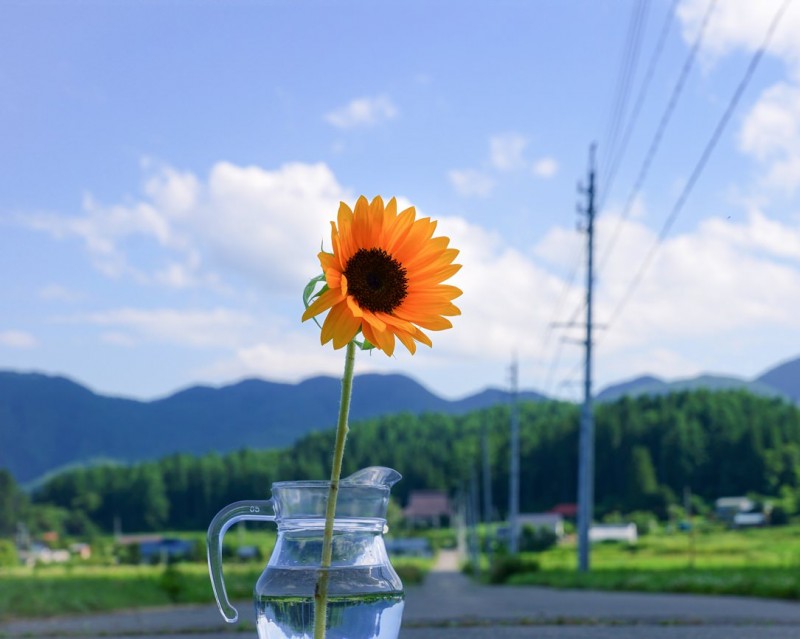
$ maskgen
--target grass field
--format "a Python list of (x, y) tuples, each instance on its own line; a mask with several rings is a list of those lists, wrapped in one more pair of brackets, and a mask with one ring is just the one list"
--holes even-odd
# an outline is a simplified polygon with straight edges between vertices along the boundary
[[(545, 552), (525, 555), (527, 561), (537, 563), (539, 570), (512, 575), (507, 583), (576, 588), (745, 595), (800, 600), (800, 525), (742, 531), (712, 530), (697, 533), (693, 542), (687, 533), (654, 534), (641, 537), (636, 545), (604, 543), (592, 546), (592, 572), (586, 575), (576, 573), (576, 548), (574, 542), (566, 542)], [(213, 601), (205, 561), (178, 564), (167, 569), (162, 566), (121, 566), (73, 564), (58, 566), (19, 567), (0, 569), (0, 620), (15, 617), (39, 617), (181, 603), (203, 603)], [(231, 599), (249, 599), (264, 562), (237, 563), (229, 560), (225, 566), (226, 586)], [(230, 534), (226, 540), (235, 545), (257, 545), (264, 556), (268, 556), (274, 543), (274, 531), (250, 531)], [(431, 564), (431, 560), (398, 559), (392, 561), (407, 586), (420, 581)], [(443, 542), (449, 542), (452, 532), (441, 532)], [(202, 534), (180, 536), (202, 540)]]
[[(635, 545), (615, 543), (601, 543), (592, 545), (592, 567), (600, 569), (686, 569), (693, 563), (695, 568), (736, 567), (767, 567), (800, 568), (800, 526), (778, 527), (737, 530), (711, 529), (697, 532), (693, 538), (689, 533), (655, 534), (642, 536)], [(563, 569), (573, 569), (577, 566), (575, 541), (571, 541), (537, 554), (542, 570)]]
[[(62, 565), (5, 568), (0, 570), (0, 620), (30, 617), (43, 617), (66, 614), (95, 612), (181, 603), (212, 603), (213, 596), (205, 562), (185, 562), (168, 566), (84, 565), (77, 563)], [(265, 562), (236, 563), (231, 561), (224, 565), (227, 594), (233, 600), (249, 599)], [(408, 585), (420, 582), (431, 565), (431, 560), (398, 558), (391, 561), (404, 583)], [(243, 537), (239, 541), (255, 541), (267, 557), (275, 540)]]
[(800, 525), (737, 531), (719, 530), (700, 531), (693, 538), (687, 533), (645, 535), (634, 545), (608, 543), (593, 544), (591, 554), (591, 573), (583, 574), (577, 573), (577, 550), (574, 542), (565, 543), (541, 553), (527, 554), (526, 559), (536, 561), (540, 569), (512, 575), (506, 583), (551, 586), (569, 588), (742, 595), (800, 600)]

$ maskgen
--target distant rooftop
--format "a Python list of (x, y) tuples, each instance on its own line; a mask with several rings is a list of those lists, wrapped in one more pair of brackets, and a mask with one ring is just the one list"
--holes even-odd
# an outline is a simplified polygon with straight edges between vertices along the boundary
[(405, 517), (426, 517), (451, 516), (452, 512), (448, 496), (445, 492), (436, 490), (419, 490), (411, 492), (408, 504), (404, 510)]

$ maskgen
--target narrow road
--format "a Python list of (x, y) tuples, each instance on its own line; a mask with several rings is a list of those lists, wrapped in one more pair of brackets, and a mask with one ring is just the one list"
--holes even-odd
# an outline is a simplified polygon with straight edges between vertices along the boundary
[[(564, 591), (535, 587), (490, 587), (472, 583), (458, 571), (458, 559), (454, 552), (441, 552), (435, 568), (422, 586), (408, 587), (401, 639), (800, 639), (800, 603), (747, 598), (578, 591)], [(256, 635), (252, 620), (243, 622), (244, 626), (226, 626), (214, 606), (201, 605), (40, 620), (18, 621), (0, 624), (0, 638), (42, 638), (193, 639), (229, 639)], [(244, 601), (239, 607), (244, 619), (248, 616), (252, 604)]]

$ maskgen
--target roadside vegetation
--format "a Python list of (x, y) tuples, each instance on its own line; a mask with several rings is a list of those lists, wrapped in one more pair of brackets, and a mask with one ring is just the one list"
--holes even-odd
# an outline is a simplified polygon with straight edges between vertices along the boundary
[[(86, 561), (75, 559), (65, 564), (0, 567), (0, 621), (12, 618), (41, 617), (189, 603), (213, 603), (213, 597), (205, 558), (204, 533), (177, 534), (180, 538), (198, 541), (196, 554), (185, 561), (151, 565), (117, 563), (119, 553), (113, 549), (113, 540), (103, 539), (110, 554)], [(233, 528), (226, 541), (225, 584), (231, 600), (251, 600), (254, 586), (274, 545), (275, 533), (269, 530), (239, 531)], [(391, 559), (394, 566), (406, 586), (421, 583), (434, 560), (402, 557)], [(256, 547), (260, 558), (244, 561), (236, 559), (235, 554), (239, 547)]]
[(741, 530), (730, 530), (717, 526), (699, 526), (695, 533), (657, 530), (643, 536), (634, 544), (611, 542), (593, 544), (591, 552), (591, 572), (584, 574), (577, 572), (577, 550), (574, 537), (539, 552), (523, 552), (515, 558), (499, 552), (481, 555), (481, 580), (512, 585), (538, 585), (555, 587), (648, 592), (664, 592), (748, 596), (800, 600), (800, 525), (792, 525)]

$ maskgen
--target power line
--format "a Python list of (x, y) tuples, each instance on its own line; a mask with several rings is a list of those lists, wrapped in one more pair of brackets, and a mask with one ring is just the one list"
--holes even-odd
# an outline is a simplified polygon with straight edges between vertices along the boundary
[[(570, 341), (563, 337), (558, 343), (553, 357), (549, 366), (546, 379), (542, 387), (545, 395), (549, 395), (549, 393), (552, 389), (556, 371), (560, 362), (561, 354), (565, 341)], [(577, 325), (577, 320), (579, 315), (586, 307), (586, 302), (584, 298), (576, 307), (566, 322), (558, 323), (562, 326), (568, 327)], [(564, 380), (562, 379), (560, 385)]]
[[(632, 80), (636, 69), (643, 31), (650, 0), (640, 0), (633, 5), (622, 57), (606, 136), (609, 162), (623, 118)], [(585, 307), (585, 302), (579, 304), (566, 322), (557, 322), (567, 295), (574, 285), (583, 257), (582, 253), (569, 274), (555, 307), (551, 320), (546, 326), (540, 352), (545, 356), (556, 325), (571, 325), (575, 323), (579, 314)], [(540, 387), (544, 395), (549, 395), (559, 362), (564, 341), (560, 340), (557, 345)], [(642, 93), (640, 90), (637, 101), (638, 109), (642, 100)], [(652, 74), (653, 63), (651, 59), (649, 74)], [(630, 124), (626, 129), (626, 137), (630, 132)]]
[[(612, 148), (616, 143), (616, 139), (623, 118), (632, 80), (634, 76), (650, 0), (639, 0), (632, 8), (625, 45), (623, 50), (607, 135), (607, 147), (610, 157)], [(578, 315), (585, 307), (585, 302), (578, 306), (566, 322), (557, 322), (568, 294), (575, 282), (583, 257), (582, 253), (571, 270), (556, 304), (551, 320), (546, 326), (540, 349), (541, 355), (545, 356), (553, 334), (554, 327), (558, 324), (574, 325)], [(545, 395), (549, 395), (559, 362), (564, 341), (559, 341), (545, 373), (540, 388)], [(641, 108), (642, 92), (640, 91), (637, 100), (637, 109)], [(653, 63), (651, 59), (648, 75), (652, 75)], [(630, 135), (630, 123), (626, 128), (626, 138)]]
[[(540, 351), (543, 360), (546, 356), (547, 352), (553, 333), (555, 327), (559, 324), (558, 319), (568, 295), (574, 284), (578, 274), (583, 257), (583, 252), (581, 251), (568, 276), (565, 280), (559, 297), (556, 303), (555, 308), (550, 320), (546, 326), (541, 344)], [(548, 396), (554, 373), (554, 368), (557, 364), (560, 354), (560, 341), (545, 375), (539, 387), (544, 395)], [(568, 323), (572, 323), (577, 315), (576, 311)]]
[(692, 47), (685, 61), (654, 135), (624, 208), (605, 250), (598, 266), (598, 270), (602, 271), (618, 239), (623, 223), (629, 215), (636, 197), (639, 193), (660, 145), (662, 139), (682, 92), (689, 73), (694, 63), (698, 51), (704, 39), (707, 27), (718, 0), (710, 0), (699, 30)]
[(613, 311), (608, 321), (608, 325), (612, 324), (619, 315), (640, 283), (658, 250), (666, 238), (675, 221), (682, 210), (688, 197), (706, 165), (745, 90), (752, 78), (775, 31), (792, 0), (785, 0), (776, 12), (761, 44), (752, 57), (724, 112), (723, 113), (682, 191), (676, 201), (657, 238), (628, 287), (625, 293)]
[(559, 381), (559, 386), (566, 386), (574, 383), (574, 381), (584, 364), (579, 359), (574, 366), (570, 370), (570, 372)]
[(617, 171), (626, 151), (633, 130), (636, 124), (650, 86), (657, 64), (660, 59), (669, 32), (674, 18), (674, 13), (678, 0), (673, 0), (662, 25), (657, 41), (650, 59), (628, 122), (624, 132), (619, 151), (611, 164), (605, 179), (605, 184), (597, 211), (602, 212), (607, 198), (612, 188)]
[(649, 7), (649, 0), (639, 0), (633, 7), (622, 57), (615, 92), (604, 148), (608, 166), (610, 165), (616, 146), (617, 138), (623, 119), (638, 59), (643, 29)]

